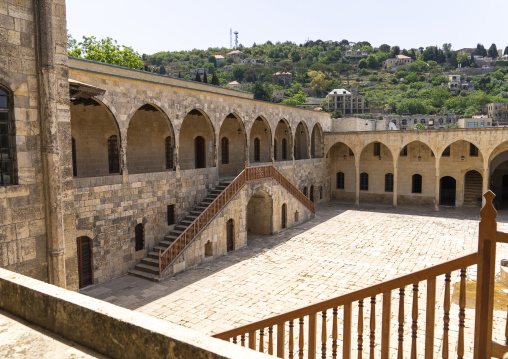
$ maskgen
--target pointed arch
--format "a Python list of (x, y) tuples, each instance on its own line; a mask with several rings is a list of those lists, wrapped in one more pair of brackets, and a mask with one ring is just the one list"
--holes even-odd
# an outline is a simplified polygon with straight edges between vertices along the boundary
[(219, 132), (219, 144), (220, 142), (218, 157), (220, 160), (218, 164), (219, 175), (223, 177), (228, 177), (235, 176), (241, 172), (245, 166), (247, 138), (244, 123), (236, 114), (230, 113), (223, 119)]
[(292, 137), (292, 130), (289, 123), (286, 119), (280, 119), (276, 127), (274, 142), (277, 141), (277, 151), (275, 151), (275, 144), (274, 147), (274, 161), (282, 161), (291, 160)]
[[(184, 170), (197, 168), (198, 161), (197, 163), (196, 139), (201, 136), (204, 146), (204, 168), (213, 167), (215, 164), (215, 133), (213, 125), (208, 116), (201, 110), (197, 109), (193, 109), (185, 116), (180, 128), (179, 139), (179, 157), (180, 169)], [(198, 140), (200, 145), (202, 140)]]
[(294, 154), (295, 160), (308, 159), (309, 157), (309, 153), (308, 149), (309, 145), (309, 132), (306, 124), (304, 121), (300, 121), (296, 128), (294, 139), (295, 137), (294, 144)]
[(313, 128), (312, 132), (311, 141), (311, 158), (323, 158), (324, 150), (324, 140), (323, 131), (320, 123), (316, 123)]
[(261, 162), (267, 162), (271, 161), (271, 149), (272, 139), (271, 128), (268, 122), (264, 117), (258, 116), (252, 125), (250, 132), (249, 151), (249, 159), (250, 163)]

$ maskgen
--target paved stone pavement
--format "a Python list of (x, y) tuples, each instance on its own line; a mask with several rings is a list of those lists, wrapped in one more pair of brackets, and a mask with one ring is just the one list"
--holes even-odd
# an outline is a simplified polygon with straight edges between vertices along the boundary
[[(479, 208), (443, 208), (438, 212), (422, 207), (353, 206), (332, 201), (319, 206), (314, 219), (272, 236), (260, 235), (249, 236), (248, 246), (207, 262), (161, 283), (154, 283), (134, 277), (126, 276), (84, 289), (82, 293), (209, 334), (213, 334), (371, 285), (476, 251), (478, 230)], [(440, 277), (438, 281), (435, 351), (441, 351), (443, 286), (444, 279)], [(450, 329), (450, 349), (456, 349), (458, 321), (458, 293), (453, 293)], [(411, 287), (406, 287), (405, 330), (408, 334), (404, 350), (406, 355), (410, 349)], [(398, 297), (394, 291), (392, 310), (392, 353), (396, 353)], [(468, 307), (466, 314), (466, 354), (472, 350), (473, 311)], [(366, 300), (364, 311), (364, 352), (369, 348), (369, 330), (370, 300)], [(419, 294), (419, 318), (425, 318), (426, 283), (421, 284)], [(508, 213), (500, 212), (498, 230), (508, 231)], [(380, 338), (381, 295), (378, 297), (376, 337)], [(423, 355), (423, 339), (419, 339), (419, 355)], [(423, 338), (424, 325), (419, 325), (419, 338)], [(357, 306), (353, 305), (353, 317), (357, 318)], [(353, 334), (353, 347), (356, 348), (356, 330)], [(452, 285), (459, 279), (456, 272), (452, 279)], [(468, 276), (474, 281), (474, 267)], [(499, 258), (508, 251), (498, 250)], [(468, 296), (468, 303), (474, 302), (473, 295)], [(502, 336), (502, 328), (494, 333)], [(507, 315), (500, 311), (499, 317)]]

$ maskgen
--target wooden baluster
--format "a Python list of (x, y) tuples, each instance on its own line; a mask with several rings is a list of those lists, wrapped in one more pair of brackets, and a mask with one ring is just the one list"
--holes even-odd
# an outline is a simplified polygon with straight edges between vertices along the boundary
[(327, 330), (326, 323), (327, 315), (326, 311), (323, 311), (322, 314), (322, 332), (321, 339), (322, 343), (321, 348), (321, 355), (322, 359), (326, 359), (326, 348), (327, 334)]
[(404, 329), (404, 302), (405, 288), (400, 288), (399, 291), (399, 303), (398, 324), (398, 351), (397, 358), (399, 359), (403, 359), (403, 351)]
[(294, 328), (293, 320), (290, 320), (289, 323), (289, 359), (294, 359), (294, 339), (293, 326)]
[(299, 359), (303, 359), (304, 353), (304, 319), (302, 316), (299, 320)]
[(451, 273), (446, 273), (445, 276), (445, 286), (444, 301), (443, 334), (443, 344), (442, 359), (449, 359), (449, 330), (450, 316), (449, 316), (451, 304), (450, 301), (450, 293)]
[(376, 297), (372, 295), (371, 299), (371, 303), (370, 322), (370, 359), (374, 359), (375, 341), (375, 315)]
[(414, 283), (416, 284), (413, 284), (413, 295), (412, 318), (412, 336), (411, 355), (411, 359), (417, 359), (417, 340), (418, 318), (418, 283)]
[(234, 336), (233, 339), (233, 344), (237, 344), (237, 336)]
[(269, 355), (273, 355), (273, 326), (270, 326), (268, 329), (269, 336), (268, 341), (268, 353)]
[(241, 346), (244, 347), (245, 347), (245, 334), (243, 334), (239, 337), (241, 338)]
[(343, 332), (343, 359), (351, 359), (351, 338), (352, 316), (352, 303), (344, 304), (344, 310), (343, 308), (344, 313)]
[(284, 357), (285, 345), (285, 322), (284, 322), (277, 324), (277, 357), (282, 358)]
[(249, 331), (249, 348), (253, 350), (257, 349), (256, 348), (256, 338), (255, 331), (251, 331), (250, 333)]
[(307, 350), (308, 354), (308, 359), (315, 359), (317, 350), (316, 349), (316, 344), (317, 322), (317, 318), (316, 313), (309, 315), (308, 336), (308, 346)]
[(432, 278), (427, 280), (427, 295), (426, 316), (425, 343), (425, 359), (433, 359), (434, 345), (435, 318), (436, 289), (436, 278)]
[(264, 352), (264, 329), (260, 329), (259, 336), (259, 352)]
[(335, 359), (337, 358), (337, 349), (338, 327), (337, 316), (338, 312), (338, 308), (336, 307), (334, 308), (333, 309), (333, 314), (332, 333), (332, 358)]
[(463, 359), (464, 355), (464, 339), (465, 317), (466, 290), (466, 269), (460, 269), (460, 283), (459, 306), (459, 329), (458, 344), (457, 351), (458, 359)]
[(383, 293), (382, 316), (381, 346), (381, 359), (389, 359), (390, 344), (391, 314), (391, 309), (392, 291), (387, 292)]
[(363, 300), (359, 300), (358, 315), (358, 359), (362, 359), (363, 349)]

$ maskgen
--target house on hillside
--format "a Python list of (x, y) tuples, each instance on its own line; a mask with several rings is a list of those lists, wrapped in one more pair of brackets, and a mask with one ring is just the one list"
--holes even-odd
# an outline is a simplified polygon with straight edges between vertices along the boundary
[(473, 80), (467, 81), (467, 77), (464, 75), (454, 74), (450, 74), (448, 77), (449, 81), (447, 85), (450, 90), (455, 91), (465, 90), (468, 91), (474, 91), (475, 89), (475, 85)]
[(411, 64), (413, 62), (413, 58), (403, 55), (398, 55), (394, 58), (390, 58), (383, 62), (383, 67), (386, 68), (393, 68), (398, 66)]
[(246, 58), (248, 59), (243, 59), (241, 62), (241, 64), (246, 65), (250, 65), (258, 63), (256, 59), (252, 59)]
[(342, 112), (343, 115), (348, 114), (364, 114), (365, 110), (364, 97), (363, 95), (358, 95), (356, 90), (352, 93), (344, 89), (334, 89), (326, 96), (327, 108), (333, 110)]
[(234, 50), (226, 54), (226, 57), (232, 57), (236, 59), (240, 59), (243, 55), (243, 52), (239, 50)]
[(220, 63), (218, 62), (223, 61), (225, 60), (224, 56), (220, 55), (216, 55), (214, 56), (215, 58), (216, 63)]
[(368, 56), (368, 52), (367, 51), (357, 50), (350, 50), (342, 52), (342, 55), (345, 57), (357, 57)]
[(274, 85), (275, 84), (282, 83), (283, 85), (287, 85), (291, 83), (293, 78), (293, 77), (292, 73), (288, 72), (276, 72), (276, 73), (272, 75), (272, 80)]
[(236, 81), (231, 81), (233, 82), (228, 83), (228, 86), (236, 90), (239, 90), (240, 88), (241, 83), (240, 85), (240, 83)]

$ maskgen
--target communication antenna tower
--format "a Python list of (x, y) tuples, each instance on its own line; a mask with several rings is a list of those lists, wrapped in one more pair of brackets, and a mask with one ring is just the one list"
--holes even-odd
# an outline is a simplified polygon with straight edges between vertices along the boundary
[(230, 49), (232, 49), (232, 28), (230, 28)]
[(235, 48), (239, 47), (238, 46), (238, 36), (239, 32), (237, 31), (234, 32), (235, 36)]

